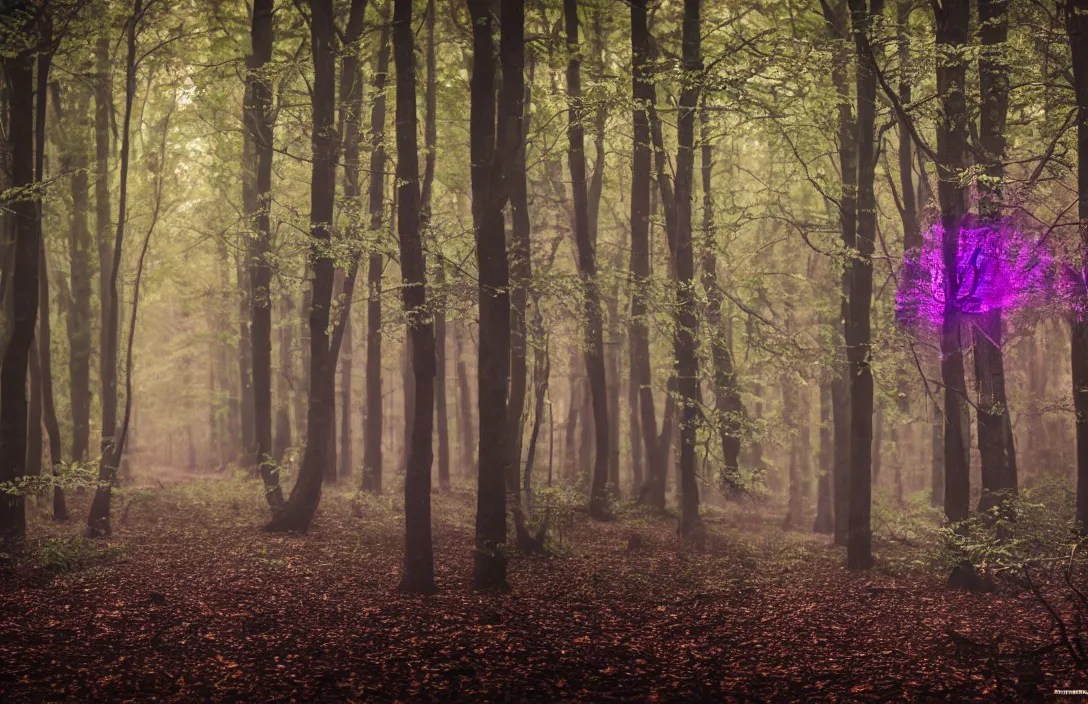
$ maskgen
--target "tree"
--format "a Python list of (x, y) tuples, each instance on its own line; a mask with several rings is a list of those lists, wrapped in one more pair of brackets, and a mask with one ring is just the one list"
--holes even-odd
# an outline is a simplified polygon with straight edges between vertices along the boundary
[(298, 476), (290, 497), (264, 529), (272, 532), (307, 531), (319, 504), (325, 467), (328, 461), (335, 399), (334, 384), (337, 350), (331, 342), (329, 328), (335, 261), (330, 247), (335, 195), (335, 175), (337, 159), (337, 142), (334, 122), (336, 97), (335, 73), (336, 33), (332, 0), (312, 0), (310, 13), (311, 41), (314, 69), (312, 100), (313, 125), (311, 134), (312, 156), (310, 234), (309, 264), (312, 274), (309, 319), (310, 349), (306, 444)]
[[(4, 19), (18, 31), (22, 46), (10, 47), (3, 60), (3, 71), (8, 93), (8, 119), (11, 187), (15, 196), (9, 205), (14, 221), (14, 243), (10, 334), (0, 367), (0, 483), (15, 483), (24, 476), (26, 456), (27, 412), (27, 374), (38, 311), (39, 284), (40, 227), (36, 225), (37, 207), (32, 190), (34, 179), (34, 95), (33, 64), (35, 35), (30, 20), (33, 10), (24, 3), (13, 7)], [(18, 491), (5, 493), (0, 503), (0, 543), (8, 553), (20, 550), (25, 539), (25, 497)]]
[(586, 111), (583, 99), (581, 84), (578, 5), (577, 0), (564, 0), (566, 43), (569, 54), (567, 70), (569, 163), (574, 205), (574, 235), (577, 248), (577, 261), (583, 289), (585, 322), (584, 335), (584, 360), (589, 381), (594, 426), (595, 456), (591, 482), (590, 515), (601, 520), (607, 516), (607, 494), (609, 447), (608, 405), (603, 343), (603, 328), (599, 284), (597, 276), (596, 246), (590, 231), (590, 205), (587, 188), (583, 123)]
[(966, 100), (966, 60), (962, 48), (967, 44), (970, 9), (968, 0), (949, 0), (934, 7), (938, 50), (937, 83), (942, 109), (937, 131), (937, 152), (938, 196), (941, 212), (943, 269), (944, 273), (944, 311), (941, 334), (941, 372), (944, 389), (944, 433), (945, 515), (953, 523), (966, 519), (969, 511), (970, 490), (966, 448), (967, 398), (961, 342), (961, 315), (957, 300), (957, 270), (959, 238), (966, 206), (962, 175), (965, 168), (967, 123)]
[(870, 361), (872, 291), (872, 258), (876, 241), (875, 155), (876, 62), (870, 40), (875, 18), (882, 14), (883, 0), (872, 0), (867, 7), (864, 0), (850, 0), (851, 22), (857, 53), (857, 142), (858, 148), (857, 257), (849, 266), (850, 283), (849, 310), (845, 331), (850, 377), (849, 385), (851, 416), (851, 470), (848, 531), (848, 566), (852, 569), (867, 569), (872, 566), (870, 516), (871, 508), (873, 409), (873, 382)]
[[(479, 454), (474, 582), (477, 589), (506, 589), (506, 558), (502, 550), (506, 539), (506, 494), (509, 430), (507, 418), (507, 388), (510, 360), (510, 315), (509, 278), (503, 212), (506, 200), (505, 181), (498, 148), (507, 145), (496, 130), (494, 17), (488, 0), (470, 0), (469, 8), (473, 23), (473, 38), (470, 129), (472, 209), (479, 277), (479, 308), (480, 330), (478, 365)], [(504, 11), (512, 3), (503, 3)]]
[[(382, 366), (381, 300), (384, 260), (380, 248), (375, 246), (369, 255), (368, 268), (368, 289), (365, 399), (363, 489), (368, 492), (380, 494), (382, 490)], [(384, 145), (386, 116), (385, 86), (388, 72), (389, 56), (389, 30), (387, 26), (381, 30), (374, 82), (374, 100), (371, 110), (370, 139), (371, 144), (370, 175), (368, 194), (371, 235), (377, 237), (382, 229), (384, 206), (384, 191), (386, 160)], [(384, 10), (383, 19), (389, 14)]]
[(420, 191), (417, 143), (416, 86), (414, 55), (415, 43), (412, 22), (412, 0), (394, 0), (393, 39), (396, 74), (396, 117), (398, 204), (397, 216), (403, 286), (403, 298), (412, 354), (412, 367), (415, 378), (415, 416), (411, 421), (412, 435), (409, 446), (405, 479), (405, 516), (406, 536), (405, 567), (400, 586), (402, 590), (414, 593), (429, 593), (435, 591), (433, 565), (430, 506), (433, 420), (433, 391), (435, 364), (433, 325), (426, 317), (426, 272), (420, 224), (421, 197)]
[[(360, 157), (363, 81), (360, 52), (367, 0), (353, 0), (350, 6), (349, 17), (343, 36), (345, 46), (340, 81), (340, 136), (344, 152), (343, 194), (346, 205), (348, 240), (356, 240), (361, 216)], [(341, 413), (340, 448), (337, 456), (339, 464), (338, 475), (343, 478), (349, 478), (352, 472), (351, 411), (352, 383), (352, 332), (350, 308), (352, 302), (346, 297), (342, 304), (349, 307), (348, 314), (344, 316), (341, 369)], [(359, 254), (355, 253), (352, 258), (352, 285), (356, 276)]]
[(690, 536), (699, 522), (699, 500), (696, 476), (696, 446), (699, 411), (697, 342), (698, 328), (694, 283), (694, 265), (692, 229), (692, 201), (694, 185), (694, 142), (695, 122), (702, 70), (700, 0), (684, 0), (682, 51), (684, 80), (679, 102), (675, 197), (677, 212), (675, 255), (677, 302), (675, 349), (681, 410), (679, 471), (681, 500), (680, 532), (685, 537)]
[[(108, 275), (109, 284), (103, 289), (102, 305), (103, 323), (101, 338), (102, 402), (102, 432), (101, 455), (97, 487), (88, 518), (87, 537), (108, 536), (111, 532), (110, 520), (111, 494), (116, 478), (122, 447), (118, 433), (117, 405), (118, 347), (120, 331), (120, 307), (118, 283), (125, 234), (130, 152), (130, 127), (136, 88), (138, 26), (146, 11), (143, 0), (134, 0), (131, 13), (126, 22), (125, 96), (121, 131), (119, 196), (117, 222), (109, 268), (99, 272), (102, 277)], [(100, 204), (99, 216), (104, 214)], [(108, 171), (100, 176), (108, 178)]]
[(271, 263), (272, 237), (269, 218), (273, 153), (272, 94), (271, 82), (266, 73), (273, 49), (274, 0), (254, 0), (251, 33), (252, 53), (247, 58), (247, 86), (244, 113), (246, 144), (243, 182), (252, 181), (252, 194), (243, 198), (253, 235), (246, 238), (249, 246), (248, 266), (251, 326), (250, 335), (252, 364), (254, 437), (256, 454), (253, 459), (263, 480), (266, 500), (275, 509), (283, 503), (278, 470), (273, 457), (272, 414), (272, 324)]
[[(1088, 0), (1071, 0), (1065, 3), (1065, 21), (1071, 49), (1076, 103), (1077, 147), (1077, 185), (1079, 200), (1078, 212), (1082, 276), (1088, 273)], [(1072, 374), (1074, 407), (1076, 412), (1077, 498), (1076, 518), (1078, 530), (1083, 534), (1088, 528), (1088, 313), (1082, 303), (1073, 319), (1072, 342)]]
[[(1005, 384), (1003, 341), (1003, 312), (1000, 307), (984, 312), (973, 328), (975, 348), (975, 374), (979, 400), (977, 416), (982, 485), (979, 507), (980, 513), (1005, 502), (1017, 489), (1016, 464)], [(978, 180), (980, 224), (1000, 226), (1000, 203), (1003, 191), (1005, 148), (1005, 129), (1009, 98), (1009, 70), (1005, 56), (1008, 31), (1007, 0), (978, 0), (978, 7), (982, 52), (979, 58), (979, 144), (985, 156), (985, 174)]]

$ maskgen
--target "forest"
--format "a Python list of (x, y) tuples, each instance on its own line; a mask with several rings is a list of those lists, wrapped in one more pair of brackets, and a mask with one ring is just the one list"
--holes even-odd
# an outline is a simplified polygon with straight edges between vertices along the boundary
[(1088, 701), (1088, 0), (0, 0), (0, 700), (10, 702)]

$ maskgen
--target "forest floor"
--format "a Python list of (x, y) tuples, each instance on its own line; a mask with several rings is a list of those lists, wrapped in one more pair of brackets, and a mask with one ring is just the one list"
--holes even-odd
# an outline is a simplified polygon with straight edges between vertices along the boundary
[[(1048, 616), (1028, 593), (976, 594), (945, 589), (941, 575), (914, 567), (918, 556), (894, 555), (895, 546), (878, 546), (878, 568), (861, 576), (845, 571), (843, 553), (825, 537), (781, 530), (780, 519), (738, 506), (707, 512), (708, 537), (701, 551), (677, 540), (674, 521), (623, 508), (614, 522), (595, 523), (579, 512), (562, 522), (562, 540), (551, 557), (511, 557), (508, 594), (479, 594), (471, 588), (474, 498), (465, 490), (434, 498), (434, 541), (438, 595), (421, 597), (396, 592), (403, 544), (399, 498), (364, 499), (329, 490), (309, 536), (273, 536), (259, 530), (264, 512), (255, 483), (215, 476), (122, 491), (115, 508), (115, 538), (92, 543), (78, 539), (79, 521), (56, 527), (41, 517), (32, 521), (30, 556), (0, 573), (0, 701), (540, 701), (709, 701), (892, 700), (1007, 701), (1049, 698), (1055, 690), (1086, 686), (1059, 649), (1030, 657), (1021, 654), (1053, 642)], [(643, 549), (627, 551), (631, 533), (643, 536)], [(82, 516), (87, 497), (74, 497), (73, 515)]]

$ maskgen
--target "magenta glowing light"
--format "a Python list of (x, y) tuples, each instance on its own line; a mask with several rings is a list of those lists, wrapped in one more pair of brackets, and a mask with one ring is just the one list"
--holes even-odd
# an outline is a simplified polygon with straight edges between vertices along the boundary
[[(983, 314), (996, 309), (1009, 310), (1028, 307), (1043, 303), (1054, 285), (1051, 255), (1039, 242), (1003, 224), (961, 228), (957, 259), (957, 282), (954, 306), (962, 314), (970, 316)], [(945, 314), (944, 268), (941, 247), (944, 230), (939, 222), (924, 234), (921, 252), (908, 252), (905, 257), (903, 274), (896, 300), (897, 316), (903, 324), (923, 323), (939, 328)]]

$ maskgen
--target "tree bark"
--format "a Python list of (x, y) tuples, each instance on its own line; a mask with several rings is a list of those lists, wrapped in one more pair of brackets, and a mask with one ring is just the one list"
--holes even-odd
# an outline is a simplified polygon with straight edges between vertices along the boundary
[[(450, 489), (450, 466), (446, 376), (447, 372), (445, 267), (441, 251), (438, 247), (437, 238), (436, 243), (435, 266), (436, 285), (434, 323), (436, 358), (435, 389), (435, 412), (437, 427), (437, 456), (439, 487), (444, 492)], [(428, 231), (432, 212), (433, 187), (437, 157), (437, 82), (436, 49), (436, 9), (435, 0), (427, 0), (425, 17), (427, 40), (425, 52), (426, 64), (425, 127), (425, 161), (421, 212), (424, 219), (423, 229)]]
[(722, 466), (717, 479), (718, 487), (728, 495), (735, 497), (743, 491), (739, 470), (739, 459), (744, 409), (740, 394), (726, 322), (722, 317), (723, 294), (717, 279), (716, 232), (712, 191), (713, 153), (709, 130), (709, 117), (704, 99), (700, 113), (701, 137), (701, 170), (703, 194), (703, 230), (702, 283), (706, 300), (706, 312), (714, 372), (715, 417), (714, 422), (720, 441), (722, 453)]
[(431, 481), (435, 356), (433, 326), (426, 316), (426, 272), (420, 223), (421, 200), (417, 145), (416, 86), (412, 17), (412, 0), (394, 0), (393, 25), (393, 40), (396, 75), (396, 123), (398, 203), (397, 217), (403, 287), (402, 292), (412, 353), (412, 366), (415, 378), (415, 403), (405, 480), (405, 563), (399, 589), (413, 593), (435, 592), (431, 528)]
[(701, 52), (700, 0), (685, 0), (682, 37), (682, 55), (685, 79), (679, 102), (678, 127), (678, 147), (675, 184), (677, 219), (675, 262), (677, 285), (677, 329), (675, 335), (675, 352), (677, 363), (679, 396), (681, 405), (679, 470), (681, 501), (680, 533), (688, 538), (699, 522), (699, 501), (696, 477), (696, 446), (699, 411), (697, 342), (698, 335), (694, 279), (694, 264), (692, 240), (692, 200), (694, 180), (694, 127), (703, 66)]
[(957, 299), (957, 267), (959, 236), (966, 206), (962, 172), (966, 167), (966, 61), (962, 48), (967, 44), (970, 9), (968, 0), (947, 0), (943, 5), (935, 6), (936, 40), (938, 47), (937, 86), (942, 106), (942, 116), (937, 128), (938, 172), (938, 197), (941, 209), (943, 270), (944, 274), (944, 311), (941, 334), (941, 370), (944, 389), (944, 424), (945, 513), (948, 520), (955, 523), (968, 518), (970, 494), (970, 479), (967, 455), (968, 410), (961, 339), (961, 315)]
[(319, 504), (324, 473), (328, 462), (335, 401), (334, 391), (336, 352), (330, 342), (329, 323), (334, 280), (334, 259), (329, 248), (334, 207), (337, 143), (334, 120), (336, 99), (336, 35), (332, 0), (312, 0), (311, 6), (311, 43), (314, 67), (312, 99), (313, 125), (312, 129), (311, 222), (309, 262), (312, 273), (311, 298), (309, 309), (309, 383), (306, 442), (299, 473), (289, 499), (264, 529), (271, 532), (296, 531), (304, 534), (308, 529)]
[[(982, 489), (978, 509), (981, 514), (1001, 504), (1005, 520), (1013, 518), (1007, 502), (1017, 490), (1016, 464), (1005, 384), (1003, 345), (1003, 311), (999, 308), (985, 312), (973, 327), (975, 347), (975, 373), (979, 402), (977, 413), (978, 441), (981, 458)], [(1009, 101), (1009, 68), (1005, 58), (1008, 31), (1007, 0), (978, 0), (979, 32), (982, 45), (979, 61), (979, 84), (980, 96), (979, 141), (985, 160), (985, 177), (978, 182), (980, 220), (983, 225), (998, 225), (1000, 221), (1000, 203), (1002, 199), (1006, 140), (1004, 135)]]
[(566, 43), (570, 56), (567, 68), (567, 85), (569, 108), (568, 130), (569, 148), (568, 156), (572, 185), (574, 208), (574, 228), (578, 267), (583, 287), (585, 326), (584, 332), (585, 362), (590, 389), (594, 427), (595, 453), (589, 506), (591, 516), (598, 519), (606, 519), (608, 510), (607, 490), (609, 447), (608, 408), (603, 346), (603, 328), (595, 246), (590, 229), (589, 199), (587, 189), (583, 122), (585, 114), (581, 85), (578, 6), (577, 0), (564, 0)]
[(273, 152), (272, 87), (264, 69), (272, 59), (274, 14), (274, 0), (254, 0), (251, 30), (252, 54), (247, 57), (248, 83), (244, 113), (247, 140), (252, 147), (254, 168), (252, 197), (244, 199), (252, 231), (248, 238), (249, 249), (250, 331), (255, 455), (251, 460), (258, 468), (264, 484), (266, 501), (275, 509), (284, 502), (279, 482), (279, 469), (274, 457), (272, 427), (272, 329), (271, 264), (272, 234), (270, 230), (269, 213), (271, 202), (271, 176)]
[(107, 340), (110, 336), (105, 323), (110, 302), (110, 285), (113, 256), (111, 239), (110, 156), (110, 117), (114, 109), (112, 85), (112, 62), (110, 54), (110, 39), (104, 33), (96, 39), (95, 52), (94, 96), (95, 104), (94, 128), (95, 140), (95, 198), (96, 216), (95, 221), (98, 261), (100, 322), (99, 337), (99, 371), (100, 401), (103, 418), (107, 417), (107, 410), (112, 408), (112, 415), (116, 414), (116, 390), (107, 388), (106, 381), (111, 374), (106, 367), (107, 361), (103, 353), (108, 346)]
[[(120, 332), (120, 318), (118, 280), (126, 224), (127, 190), (130, 150), (130, 123), (136, 85), (137, 22), (142, 10), (142, 0), (134, 0), (132, 13), (128, 19), (126, 31), (127, 48), (125, 101), (121, 135), (118, 216), (109, 272), (109, 283), (105, 290), (106, 295), (102, 300), (103, 320), (101, 354), (102, 364), (102, 448), (98, 485), (88, 518), (87, 537), (107, 536), (111, 533), (110, 518), (111, 491), (116, 479), (119, 460), (117, 426), (118, 339)], [(108, 172), (102, 176), (108, 178)]]
[[(366, 400), (364, 438), (363, 490), (369, 493), (382, 494), (382, 334), (381, 330), (382, 310), (382, 277), (384, 262), (380, 249), (375, 248), (370, 254), (368, 266), (367, 344), (366, 351)], [(379, 40), (379, 49), (374, 80), (374, 102), (371, 109), (371, 146), (369, 198), (370, 227), (372, 236), (380, 236), (383, 219), (386, 158), (384, 145), (386, 116), (384, 90), (387, 78), (390, 51), (388, 28), (383, 28)]]
[(647, 462), (646, 484), (639, 492), (656, 510), (663, 511), (665, 507), (663, 467), (666, 459), (659, 447), (651, 373), (647, 303), (651, 270), (649, 233), (651, 182), (651, 129), (647, 111), (655, 102), (649, 31), (647, 24), (647, 0), (631, 0), (632, 81), (634, 137), (631, 194), (631, 312), (629, 353), (632, 385), (637, 387), (638, 401), (638, 419)]
[[(471, 84), (471, 165), (472, 207), (479, 274), (479, 307), (480, 325), (478, 371), (479, 454), (474, 583), (478, 589), (506, 589), (506, 558), (501, 549), (506, 539), (506, 490), (510, 457), (507, 412), (507, 385), (510, 363), (510, 316), (509, 277), (503, 214), (506, 195), (505, 171), (500, 160), (507, 157), (506, 120), (500, 122), (500, 133), (496, 135), (495, 81), (496, 75), (494, 24), (490, 3), (485, 0), (473, 0), (468, 4), (473, 20), (473, 60)], [(504, 14), (512, 9), (509, 3), (503, 3)]]
[[(1088, 274), (1088, 224), (1088, 0), (1071, 0), (1065, 4), (1065, 20), (1071, 48), (1077, 111), (1077, 164), (1079, 205), (1078, 209), (1082, 272)], [(1072, 342), (1072, 369), (1073, 397), (1076, 416), (1077, 494), (1076, 527), (1082, 534), (1088, 531), (1088, 310), (1082, 299), (1073, 317)]]
[[(7, 205), (13, 218), (14, 240), (10, 334), (0, 368), (0, 483), (17, 481), (25, 475), (27, 440), (27, 375), (38, 312), (39, 274), (38, 260), (41, 250), (40, 229), (36, 224), (36, 200), (24, 195)], [(34, 161), (33, 142), (34, 116), (33, 51), (28, 49), (3, 59), (3, 71), (9, 98), (8, 129), (10, 149), (10, 187), (29, 190), (34, 181)], [(26, 539), (25, 498), (21, 493), (6, 494), (0, 502), (0, 544), (5, 552), (13, 553), (21, 550)]]
[(849, 370), (849, 387), (851, 410), (851, 478), (847, 549), (849, 569), (862, 570), (872, 567), (871, 540), (871, 462), (874, 390), (870, 359), (872, 290), (873, 282), (871, 258), (875, 247), (876, 229), (876, 201), (874, 189), (876, 155), (875, 144), (876, 62), (871, 48), (874, 19), (882, 13), (883, 0), (872, 0), (866, 8), (865, 0), (850, 0), (852, 27), (857, 53), (857, 133), (858, 181), (856, 259), (849, 265), (850, 286), (849, 315), (845, 332)]

